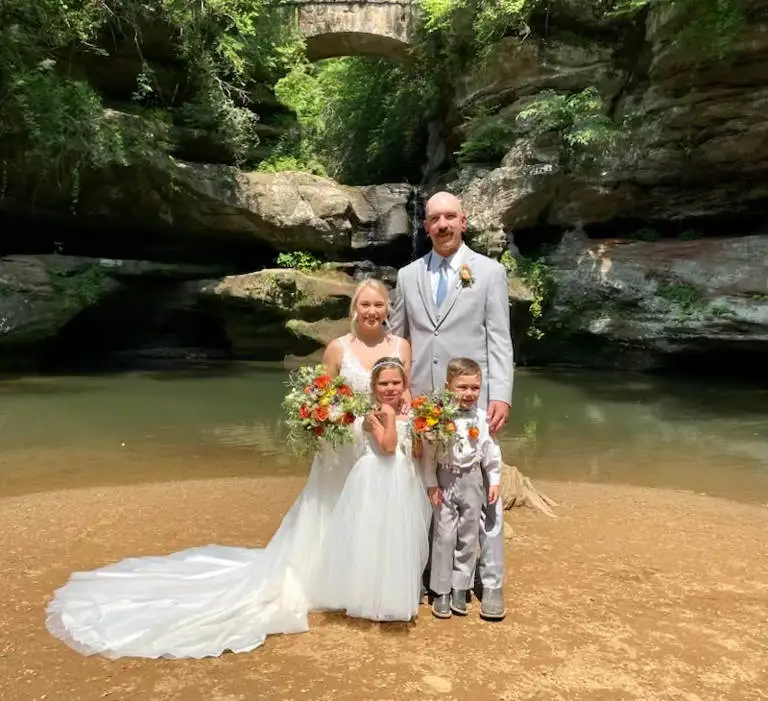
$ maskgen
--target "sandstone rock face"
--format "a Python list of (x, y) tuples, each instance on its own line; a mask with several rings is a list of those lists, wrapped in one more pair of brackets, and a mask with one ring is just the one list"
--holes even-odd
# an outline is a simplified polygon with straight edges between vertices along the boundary
[(627, 75), (613, 63), (613, 46), (582, 40), (550, 38), (542, 40), (531, 37), (521, 43), (517, 38), (509, 37), (499, 41), (479, 71), (459, 79), (456, 86), (455, 104), (459, 111), (466, 112), (469, 108), (481, 105), (502, 105), (511, 116), (541, 90), (548, 89), (575, 91), (594, 84), (607, 94), (618, 93)]
[(334, 337), (349, 330), (348, 312), (351, 297), (357, 282), (348, 276), (334, 271), (320, 271), (307, 273), (292, 269), (274, 269), (249, 274), (228, 276), (217, 280), (208, 280), (186, 283), (187, 302), (207, 316), (214, 316), (221, 321), (234, 356), (256, 358), (263, 360), (282, 360), (288, 355), (307, 355), (318, 350)]
[(46, 342), (52, 340), (60, 330), (82, 310), (94, 304), (120, 284), (108, 276), (95, 260), (58, 256), (9, 256), (0, 259), (0, 343), (1, 365), (6, 368), (34, 367), (37, 353)]
[[(569, 228), (633, 219), (672, 222), (684, 220), (743, 215), (759, 216), (768, 211), (768, 63), (768, 36), (760, 22), (750, 22), (733, 43), (726, 59), (712, 57), (710, 46), (692, 47), (676, 43), (682, 24), (691, 20), (675, 9), (652, 7), (638, 36), (621, 23), (614, 32), (579, 34), (579, 28), (612, 21), (592, 16), (577, 0), (554, 2), (552, 12), (574, 20), (571, 33), (554, 31), (545, 40), (531, 35), (521, 45), (510, 39), (500, 43), (483, 69), (458, 81), (455, 108), (460, 115), (469, 116), (476, 107), (493, 105), (509, 121), (546, 88), (570, 95), (591, 86), (597, 87), (615, 123), (632, 122), (631, 138), (614, 151), (602, 153), (602, 160), (589, 172), (569, 167), (561, 153), (521, 137), (499, 168), (488, 168), (457, 178), (449, 187), (462, 193), (479, 234), (489, 239), (493, 250), (519, 229), (548, 225)], [(766, 0), (749, 0), (751, 13), (768, 10)]]
[[(160, 335), (173, 336), (179, 319), (168, 317), (174, 313), (172, 301), (174, 291), (188, 280), (220, 274), (218, 267), (146, 261), (80, 257), (59, 255), (19, 255), (0, 258), (0, 370), (36, 369), (47, 352), (52, 363), (56, 363), (61, 336), (86, 313), (91, 315), (83, 336), (74, 340), (78, 347), (66, 349), (76, 355), (89, 356), (89, 337), (105, 342), (123, 327), (159, 330)], [(128, 355), (154, 357), (161, 355), (186, 355), (186, 350), (170, 347), (178, 343), (178, 336), (169, 346), (140, 349), (143, 339), (136, 337), (129, 340), (136, 346), (125, 350)], [(192, 320), (192, 326), (197, 326), (199, 320)], [(135, 318), (141, 319), (137, 328)]]
[[(618, 240), (590, 240), (580, 234), (568, 234), (549, 260), (556, 280), (553, 306), (546, 318), (547, 334), (552, 342), (546, 352), (549, 358), (561, 362), (585, 361), (591, 353), (593, 364), (625, 366), (647, 369), (663, 365), (670, 354), (694, 354), (707, 351), (768, 350), (768, 236), (682, 241), (630, 242)], [(582, 357), (578, 352), (579, 347), (586, 350)]]
[[(302, 250), (328, 256), (347, 257), (357, 250), (371, 256), (377, 248), (399, 242), (402, 249), (410, 247), (411, 223), (407, 207), (413, 189), (407, 185), (343, 186), (330, 179), (299, 172), (244, 172), (230, 166), (169, 160), (161, 164), (115, 169), (90, 178), (84, 183), (78, 205), (79, 216), (84, 220), (167, 233), (176, 237), (210, 241), (213, 246), (230, 242), (242, 244), (251, 242), (280, 251)], [(29, 209), (31, 199), (21, 179), (11, 182), (4, 205), (8, 210), (23, 213)], [(67, 212), (72, 202), (52, 188), (42, 188), (35, 205), (53, 212)]]
[[(406, 207), (411, 192), (408, 186), (392, 185), (345, 187), (329, 179), (298, 172), (264, 173), (239, 171), (235, 168), (178, 162), (171, 171), (174, 185), (173, 195), (166, 206), (147, 207), (144, 218), (159, 212), (165, 213), (166, 224), (172, 227), (215, 237), (253, 238), (280, 250), (302, 250), (326, 254), (344, 254), (354, 249), (387, 244), (400, 237), (410, 238), (410, 224)], [(99, 199), (108, 206), (108, 200)]]

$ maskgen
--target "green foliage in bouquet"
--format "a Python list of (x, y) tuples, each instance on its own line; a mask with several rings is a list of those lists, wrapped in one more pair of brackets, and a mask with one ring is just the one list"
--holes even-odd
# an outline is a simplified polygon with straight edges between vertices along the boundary
[(289, 390), (282, 404), (284, 411), (289, 444), (296, 453), (314, 453), (323, 443), (336, 447), (353, 440), (352, 426), (356, 418), (362, 416), (371, 409), (370, 396), (354, 392), (343, 376), (331, 377), (323, 365), (301, 367), (290, 374), (288, 382)]

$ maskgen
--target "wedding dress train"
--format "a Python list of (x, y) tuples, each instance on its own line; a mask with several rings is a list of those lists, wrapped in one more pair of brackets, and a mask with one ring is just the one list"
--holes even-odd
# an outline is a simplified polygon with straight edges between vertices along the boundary
[(220, 655), (226, 651), (243, 652), (257, 648), (269, 634), (305, 632), (308, 627), (307, 613), (313, 606), (306, 591), (316, 572), (324, 535), (351, 464), (347, 455), (326, 449), (315, 457), (307, 484), (265, 549), (253, 549), (212, 545), (197, 547), (163, 556), (131, 558), (91, 571), (74, 573), (49, 604), (46, 625), (51, 633), (82, 654), (101, 654), (108, 657), (197, 658)]
[[(308, 628), (308, 611), (315, 608), (311, 593), (334, 508), (362, 443), (359, 420), (353, 427), (358, 434), (354, 445), (346, 445), (335, 451), (326, 447), (316, 454), (306, 486), (265, 549), (254, 549), (209, 545), (160, 556), (131, 558), (91, 571), (74, 573), (66, 584), (57, 590), (47, 609), (46, 627), (52, 634), (83, 655), (101, 654), (107, 657), (198, 658), (220, 655), (226, 651), (245, 652), (258, 648), (269, 634), (305, 632)], [(370, 375), (346, 346), (340, 372), (357, 392), (370, 390)]]

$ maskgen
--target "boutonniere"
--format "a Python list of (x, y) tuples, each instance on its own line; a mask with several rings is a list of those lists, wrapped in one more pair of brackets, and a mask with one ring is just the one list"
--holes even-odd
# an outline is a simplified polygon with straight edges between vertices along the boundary
[(459, 277), (460, 283), (462, 287), (466, 288), (471, 286), (474, 282), (474, 278), (470, 269), (468, 265), (464, 264), (460, 267)]
[(480, 431), (477, 425), (474, 423), (467, 428), (466, 441), (467, 450), (471, 451), (475, 445), (476, 445), (480, 435)]

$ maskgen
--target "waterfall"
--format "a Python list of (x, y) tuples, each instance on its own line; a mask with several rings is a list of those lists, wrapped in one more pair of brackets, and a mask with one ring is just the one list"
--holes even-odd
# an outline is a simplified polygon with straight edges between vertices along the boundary
[(407, 206), (410, 214), (411, 230), (411, 260), (414, 260), (423, 255), (430, 249), (431, 245), (426, 235), (424, 228), (424, 194), (418, 186), (412, 186)]

